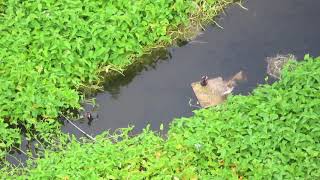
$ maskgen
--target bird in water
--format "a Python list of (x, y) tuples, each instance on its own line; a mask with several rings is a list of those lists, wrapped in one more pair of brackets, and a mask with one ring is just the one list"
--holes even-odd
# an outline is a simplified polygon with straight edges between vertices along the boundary
[(201, 79), (200, 83), (201, 85), (202, 86), (206, 86), (208, 83), (208, 76), (202, 76)]
[(94, 119), (91, 113), (92, 112), (87, 112), (86, 111), (85, 116), (88, 120), (88, 124), (91, 125), (91, 124)]

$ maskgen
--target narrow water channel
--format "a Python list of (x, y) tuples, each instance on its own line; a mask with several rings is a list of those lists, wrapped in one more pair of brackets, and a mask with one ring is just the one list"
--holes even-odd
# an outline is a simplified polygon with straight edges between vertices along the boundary
[[(157, 130), (161, 123), (167, 125), (175, 118), (191, 116), (194, 109), (188, 103), (190, 99), (197, 100), (190, 86), (193, 81), (197, 81), (203, 74), (212, 77), (221, 76), (226, 78), (241, 70), (247, 74), (249, 80), (235, 89), (234, 94), (247, 94), (260, 84), (265, 83), (266, 71), (265, 57), (280, 54), (292, 53), (301, 59), (306, 52), (314, 56), (319, 55), (320, 49), (320, 20), (320, 0), (251, 0), (243, 4), (249, 10), (245, 10), (236, 5), (231, 6), (217, 21), (224, 29), (210, 26), (194, 40), (181, 47), (170, 48), (156, 55), (153, 63), (142, 68), (138, 68), (127, 73), (125, 78), (119, 78), (105, 84), (105, 91), (97, 94), (95, 98), (98, 106), (95, 113), (99, 116), (90, 123), (86, 118), (75, 123), (91, 135), (96, 135), (105, 130), (114, 130), (118, 128), (128, 127), (128, 123), (136, 126), (136, 133), (150, 123), (152, 129)], [(82, 136), (80, 132), (67, 123), (63, 128), (64, 132), (72, 133), (78, 136)], [(92, 110), (91, 106), (86, 106), (87, 110)]]

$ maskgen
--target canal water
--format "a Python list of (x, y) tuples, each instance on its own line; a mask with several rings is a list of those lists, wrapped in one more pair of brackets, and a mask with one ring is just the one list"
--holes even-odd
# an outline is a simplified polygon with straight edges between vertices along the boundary
[[(145, 65), (138, 65), (126, 72), (124, 77), (119, 76), (112, 81), (105, 82), (105, 92), (100, 92), (95, 96), (97, 106), (84, 105), (87, 111), (93, 111), (94, 120), (90, 122), (85, 118), (74, 123), (88, 133), (94, 136), (106, 130), (113, 130), (126, 127), (130, 124), (135, 126), (135, 133), (140, 131), (149, 123), (153, 130), (158, 130), (162, 122), (166, 127), (175, 118), (191, 116), (194, 108), (189, 105), (190, 98), (194, 104), (196, 99), (190, 85), (193, 81), (198, 81), (203, 74), (212, 77), (221, 76), (226, 79), (241, 70), (246, 73), (248, 80), (235, 89), (234, 94), (248, 94), (260, 84), (264, 84), (266, 75), (266, 57), (281, 54), (291, 53), (301, 58), (307, 53), (316, 56), (320, 55), (320, 20), (320, 0), (251, 0), (243, 3), (246, 10), (237, 5), (230, 6), (216, 21), (223, 29), (216, 26), (209, 26), (193, 40), (180, 47), (175, 47), (158, 51), (147, 58)], [(79, 137), (84, 135), (66, 121), (62, 131), (74, 134)]]

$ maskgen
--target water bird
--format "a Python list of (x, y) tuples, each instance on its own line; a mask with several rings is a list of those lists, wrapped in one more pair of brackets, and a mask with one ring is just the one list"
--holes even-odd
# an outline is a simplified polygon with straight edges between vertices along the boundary
[(208, 76), (202, 76), (201, 79), (200, 83), (201, 85), (202, 86), (206, 86), (208, 83)]
[(92, 112), (87, 112), (86, 111), (85, 116), (89, 121), (89, 122), (93, 121), (94, 118), (93, 117), (91, 113)]

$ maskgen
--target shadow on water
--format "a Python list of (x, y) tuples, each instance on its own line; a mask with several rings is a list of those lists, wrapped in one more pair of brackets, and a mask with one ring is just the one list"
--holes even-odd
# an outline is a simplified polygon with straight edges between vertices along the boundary
[[(194, 109), (190, 107), (188, 103), (190, 99), (196, 100), (190, 85), (193, 81), (198, 81), (203, 74), (212, 77), (221, 76), (226, 79), (242, 69), (247, 75), (248, 81), (235, 88), (234, 94), (248, 94), (259, 84), (264, 84), (266, 75), (266, 57), (274, 56), (279, 53), (284, 54), (292, 53), (299, 58), (303, 57), (306, 52), (314, 56), (320, 55), (320, 32), (319, 10), (320, 0), (252, 0), (243, 4), (248, 10), (241, 9), (237, 4), (226, 10), (226, 14), (221, 16), (217, 21), (224, 29), (210, 26), (193, 41), (188, 43), (182, 47), (172, 48), (155, 53), (153, 58), (146, 58), (146, 63), (142, 65), (137, 64), (127, 71), (125, 77), (119, 76), (112, 80), (108, 81), (104, 84), (105, 90), (96, 95), (96, 107), (89, 105), (84, 106), (87, 111), (93, 111), (95, 118), (90, 123), (84, 118), (74, 123), (90, 135), (96, 135), (106, 130), (114, 130), (118, 128), (128, 127), (129, 124), (134, 124), (137, 133), (150, 122), (153, 130), (158, 130), (161, 123), (167, 125), (175, 118), (191, 116)], [(66, 122), (62, 129), (65, 132), (79, 136), (84, 136), (78, 130)]]

